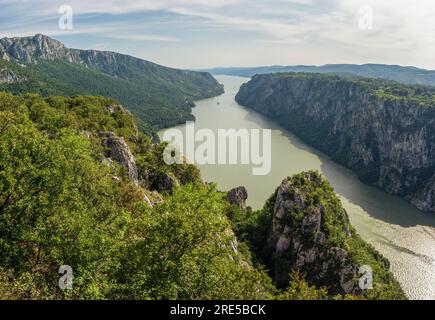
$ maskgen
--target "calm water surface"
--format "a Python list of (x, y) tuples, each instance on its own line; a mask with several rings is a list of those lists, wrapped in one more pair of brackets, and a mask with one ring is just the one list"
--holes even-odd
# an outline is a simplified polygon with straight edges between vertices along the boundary
[[(337, 192), (349, 214), (352, 223), (362, 237), (376, 247), (391, 263), (391, 269), (410, 298), (417, 299), (435, 299), (435, 214), (426, 214), (419, 211), (403, 200), (361, 183), (352, 172), (334, 162), (325, 155), (311, 148), (289, 132), (265, 117), (236, 103), (234, 98), (240, 86), (250, 79), (227, 76), (215, 76), (225, 87), (225, 93), (221, 96), (197, 102), (193, 112), (196, 117), (195, 129), (208, 128), (213, 130), (234, 128), (261, 129), (272, 129), (272, 170), (268, 176), (252, 176), (251, 166), (233, 165), (209, 165), (199, 166), (205, 180), (216, 182), (221, 190), (228, 190), (237, 186), (246, 186), (249, 195), (248, 204), (256, 209), (260, 208), (286, 176), (312, 169), (318, 169), (325, 175)], [(178, 127), (183, 130), (184, 126)]]

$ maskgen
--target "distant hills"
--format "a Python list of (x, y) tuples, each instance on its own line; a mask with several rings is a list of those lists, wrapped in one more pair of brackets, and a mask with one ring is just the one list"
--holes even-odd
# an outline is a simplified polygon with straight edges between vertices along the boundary
[(351, 75), (373, 78), (379, 78), (391, 80), (406, 84), (435, 85), (435, 71), (412, 67), (394, 65), (374, 64), (354, 65), (356, 64), (330, 64), (322, 66), (307, 66), (303, 65), (293, 66), (272, 66), (245, 68), (219, 68), (203, 70), (214, 74), (227, 75), (231, 75), (251, 78), (253, 76), (257, 74), (262, 74), (288, 72), (321, 73)]
[(6, 91), (18, 94), (30, 92), (35, 92), (44, 96), (53, 95), (71, 96), (78, 95), (101, 95), (117, 99), (135, 115), (140, 128), (147, 133), (154, 136), (157, 129), (172, 126), (193, 118), (191, 111), (194, 100), (216, 96), (223, 92), (222, 86), (208, 73), (174, 69), (166, 67), (134, 57), (113, 52), (90, 50), (67, 49), (62, 43), (42, 34), (38, 34), (32, 37), (14, 38), (6, 38), (0, 39), (0, 91)]

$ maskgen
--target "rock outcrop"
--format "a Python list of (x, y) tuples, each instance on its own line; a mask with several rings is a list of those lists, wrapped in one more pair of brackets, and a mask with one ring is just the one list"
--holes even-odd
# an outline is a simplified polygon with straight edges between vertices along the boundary
[(246, 202), (248, 195), (247, 191), (245, 187), (238, 187), (231, 190), (227, 193), (227, 200), (231, 205), (235, 205), (239, 207), (240, 209), (245, 210), (247, 209)]
[(128, 174), (131, 180), (136, 184), (138, 184), (138, 171), (136, 165), (135, 158), (131, 152), (129, 147), (125, 141), (124, 138), (116, 136), (113, 132), (99, 132), (98, 135), (101, 138), (103, 146), (107, 148), (106, 157), (117, 162), (126, 169), (128, 170)]
[(15, 73), (7, 68), (1, 68), (0, 66), (0, 84), (11, 84), (23, 82), (25, 79)]
[[(315, 285), (327, 287), (331, 294), (351, 294), (358, 295), (362, 293), (354, 281), (358, 273), (359, 266), (349, 258), (344, 244), (353, 236), (346, 211), (340, 205), (327, 182), (317, 172), (308, 172), (300, 175), (285, 179), (277, 190), (273, 202), (272, 224), (268, 238), (268, 248), (273, 252), (272, 267), (274, 280), (279, 286), (284, 287), (288, 284), (290, 273), (296, 269), (300, 272)], [(331, 232), (329, 224), (333, 220), (336, 235)], [(332, 241), (334, 236), (341, 241)]]
[(66, 59), (71, 62), (78, 62), (77, 57), (73, 54), (60, 42), (41, 34), (38, 34), (33, 37), (17, 38), (4, 38), (0, 39), (0, 55), (3, 60), (12, 61), (17, 61), (29, 63), (35, 62), (39, 59), (55, 60), (56, 59)]
[(423, 211), (435, 212), (435, 101), (435, 90), (428, 87), (412, 87), (391, 82), (372, 79), (357, 79), (334, 76), (299, 74), (255, 75), (250, 82), (242, 86), (236, 98), (239, 103), (274, 119), (308, 143), (331, 156), (336, 161), (354, 170), (364, 182), (377, 186), (389, 193), (403, 197)]

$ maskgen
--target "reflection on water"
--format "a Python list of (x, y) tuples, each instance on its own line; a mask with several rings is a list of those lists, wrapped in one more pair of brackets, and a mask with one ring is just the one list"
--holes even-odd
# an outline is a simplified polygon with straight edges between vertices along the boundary
[(198, 102), (193, 112), (196, 117), (196, 129), (207, 128), (214, 130), (234, 128), (238, 129), (243, 128), (250, 129), (263, 128), (272, 129), (272, 170), (268, 176), (251, 176), (251, 166), (233, 165), (205, 165), (200, 167), (204, 180), (216, 182), (222, 190), (228, 190), (236, 186), (245, 186), (248, 190), (249, 196), (248, 203), (254, 208), (259, 209), (286, 176), (312, 169), (320, 170), (328, 179), (340, 197), (349, 214), (352, 223), (363, 238), (371, 243), (391, 261), (391, 269), (410, 298), (423, 299), (435, 299), (435, 215), (422, 213), (403, 200), (361, 183), (351, 171), (331, 161), (328, 157), (306, 145), (293, 135), (268, 119), (257, 113), (240, 106), (235, 102), (234, 97), (242, 83), (249, 79), (235, 77), (217, 76), (218, 80), (225, 85), (225, 95)]

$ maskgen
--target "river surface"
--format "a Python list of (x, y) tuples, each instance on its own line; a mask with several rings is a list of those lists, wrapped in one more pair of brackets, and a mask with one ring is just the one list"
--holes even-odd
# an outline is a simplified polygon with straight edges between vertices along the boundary
[[(361, 236), (385, 256), (391, 262), (391, 269), (410, 299), (435, 299), (435, 214), (427, 214), (419, 211), (405, 201), (360, 182), (354, 173), (333, 161), (327, 156), (303, 143), (300, 139), (265, 117), (236, 103), (235, 96), (241, 85), (250, 79), (228, 76), (216, 76), (217, 80), (225, 86), (225, 93), (221, 96), (197, 102), (193, 112), (196, 118), (195, 129), (208, 128), (217, 132), (217, 129), (272, 129), (272, 168), (270, 174), (263, 176), (252, 176), (252, 166), (246, 165), (199, 165), (204, 180), (216, 182), (221, 190), (229, 190), (238, 186), (246, 186), (249, 195), (248, 204), (255, 209), (261, 208), (286, 176), (317, 168), (329, 180), (349, 214), (351, 222)], [(178, 127), (184, 132), (185, 126)], [(162, 138), (163, 130), (160, 134)]]

